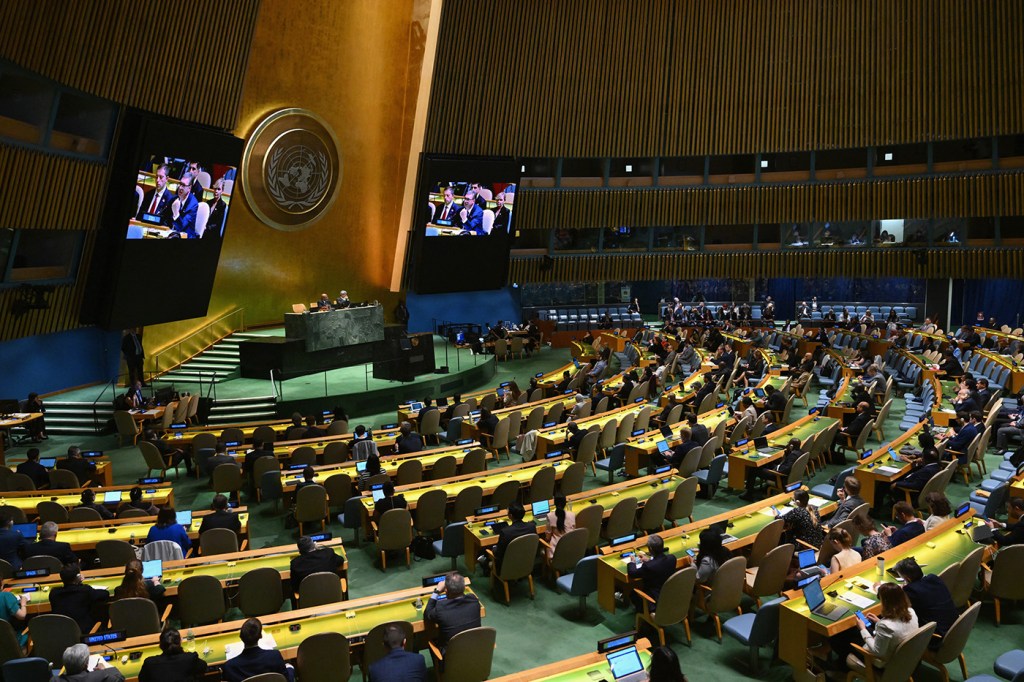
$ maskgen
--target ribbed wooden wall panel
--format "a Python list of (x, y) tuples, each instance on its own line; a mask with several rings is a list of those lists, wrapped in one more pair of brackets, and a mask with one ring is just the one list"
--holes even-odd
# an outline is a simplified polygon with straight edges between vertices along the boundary
[(825, 220), (833, 221), (944, 217), (983, 217), (999, 215), (1021, 215), (1024, 191), (1024, 172), (1009, 175), (924, 178), (813, 185), (771, 185), (729, 188), (638, 188), (607, 190), (566, 189), (562, 190), (521, 190), (517, 196), (519, 229), (580, 228), (631, 226), (657, 226), (763, 224)]
[(245, 67), (260, 0), (241, 0), (180, 7), (158, 2), (139, 2), (135, 0), (77, 0), (45, 1), (1, 0), (0, 5), (0, 56), (59, 82), (103, 98), (177, 118), (227, 129), (234, 128), (244, 79)]
[(104, 164), (87, 162), (0, 144), (0, 228), (61, 229), (96, 229), (103, 204), (107, 170)]
[[(427, 151), (548, 157), (677, 156), (839, 148), (1022, 132), (1024, 126), (1024, 4), (1018, 0), (771, 0), (575, 0), (569, 3), (546, 0), (446, 0), (427, 133)], [(487, 16), (486, 28), (468, 30), (467, 20)]]
[[(652, 254), (579, 256), (555, 258), (553, 263), (537, 257), (512, 258), (508, 279), (509, 283), (630, 281), (715, 278), (816, 277), (823, 275), (870, 278), (885, 276), (928, 278), (1018, 278), (1024, 275), (1024, 249), (951, 249), (947, 250), (881, 250), (865, 253), (834, 251), (791, 253), (782, 252), (723, 254)], [(918, 261), (923, 253), (924, 263)]]

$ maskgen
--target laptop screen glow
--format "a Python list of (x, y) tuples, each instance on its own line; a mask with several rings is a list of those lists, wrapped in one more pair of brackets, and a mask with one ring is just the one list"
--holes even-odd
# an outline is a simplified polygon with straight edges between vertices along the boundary
[(621, 650), (613, 652), (607, 655), (607, 659), (614, 679), (618, 680), (630, 675), (640, 672), (644, 667), (635, 646), (632, 646)]
[(805, 585), (803, 589), (803, 594), (809, 609), (813, 611), (823, 604), (825, 600), (820, 581), (816, 579)]

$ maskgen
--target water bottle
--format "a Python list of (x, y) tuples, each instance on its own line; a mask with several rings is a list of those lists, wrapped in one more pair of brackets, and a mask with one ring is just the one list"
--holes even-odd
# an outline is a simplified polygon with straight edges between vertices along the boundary
[(195, 637), (193, 629), (188, 629), (186, 636), (186, 644), (184, 648), (186, 652), (195, 652)]
[(885, 573), (885, 560), (883, 556), (878, 556), (876, 561), (877, 567), (877, 574), (880, 581), (884, 579)]

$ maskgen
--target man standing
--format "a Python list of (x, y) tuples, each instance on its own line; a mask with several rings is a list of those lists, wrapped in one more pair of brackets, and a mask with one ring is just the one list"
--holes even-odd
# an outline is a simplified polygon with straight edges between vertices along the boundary
[(149, 385), (144, 382), (143, 363), (145, 357), (142, 342), (142, 327), (125, 329), (121, 343), (121, 349), (126, 365), (129, 377), (126, 386), (134, 386), (136, 382), (140, 382), (142, 387)]

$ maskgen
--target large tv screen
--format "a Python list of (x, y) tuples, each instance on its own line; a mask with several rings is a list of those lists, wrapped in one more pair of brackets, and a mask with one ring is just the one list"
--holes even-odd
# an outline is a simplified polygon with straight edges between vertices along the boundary
[(492, 289), (504, 286), (508, 268), (509, 250), (514, 229), (515, 195), (520, 175), (520, 163), (512, 158), (447, 157), (424, 155), (421, 159), (417, 204), (423, 208), (416, 216), (414, 231), (413, 289), (419, 293), (432, 293)]
[(81, 316), (82, 322), (112, 329), (140, 326), (206, 316), (236, 185), (236, 173), (242, 155), (243, 141), (224, 132), (169, 120), (136, 110), (127, 110), (121, 119), (103, 213), (89, 274), (88, 289)]

